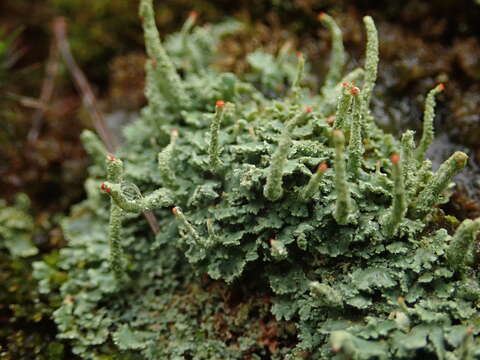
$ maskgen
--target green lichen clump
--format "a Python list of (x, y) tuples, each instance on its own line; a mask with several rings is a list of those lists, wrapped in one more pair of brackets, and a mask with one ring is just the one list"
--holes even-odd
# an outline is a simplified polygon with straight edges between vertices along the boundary
[[(86, 187), (89, 199), (76, 206), (63, 228), (71, 244), (61, 252), (60, 268), (70, 276), (60, 289), (65, 302), (54, 314), (62, 338), (71, 339), (74, 352), (87, 359), (105, 355), (152, 359), (298, 359), (403, 359), (469, 359), (480, 355), (480, 342), (476, 339), (480, 290), (474, 267), (473, 247), (480, 220), (463, 222), (452, 236), (436, 222), (440, 211), (434, 206), (447, 201), (452, 178), (466, 165), (467, 155), (457, 151), (434, 173), (424, 155), (433, 138), (434, 96), (444, 88), (437, 85), (426, 100), (424, 133), (418, 148), (410, 131), (399, 141), (377, 128), (369, 109), (378, 63), (378, 43), (374, 21), (366, 16), (367, 44), (365, 67), (343, 75), (345, 58), (341, 34), (333, 19), (323, 13), (319, 18), (332, 32), (333, 52), (326, 84), (319, 89), (303, 88), (303, 72), (309, 69), (302, 56), (287, 60), (297, 65), (296, 73), (286, 72), (275, 77), (292, 85), (289, 92), (278, 94), (259, 91), (267, 74), (255, 70), (241, 78), (231, 73), (220, 74), (209, 64), (214, 58), (214, 41), (232, 28), (232, 24), (195, 28), (190, 17), (180, 34), (172, 36), (162, 45), (155, 27), (151, 0), (142, 0), (140, 7), (148, 53), (146, 93), (149, 101), (140, 118), (124, 130), (125, 142), (114, 156), (108, 154), (92, 132), (82, 136), (93, 161)], [(154, 212), (161, 230), (154, 235), (141, 213)], [(38, 274), (44, 291), (49, 291), (49, 281)]]
[(15, 202), (15, 206), (7, 206), (6, 200), (0, 199), (0, 251), (6, 248), (12, 257), (29, 257), (37, 254), (38, 250), (32, 241), (32, 236), (34, 228), (34, 221), (32, 217), (29, 213), (30, 207), (30, 200), (26, 194), (21, 193), (16, 196)]

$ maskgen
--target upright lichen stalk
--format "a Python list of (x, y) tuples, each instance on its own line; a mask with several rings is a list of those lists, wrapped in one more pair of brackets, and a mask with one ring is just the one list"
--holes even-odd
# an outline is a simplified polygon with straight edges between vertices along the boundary
[[(124, 272), (122, 258), (123, 260), (123, 251), (121, 243), (121, 225), (124, 214), (123, 211), (112, 198), (110, 202), (109, 239), (110, 251), (110, 266), (115, 277), (119, 281), (123, 278)], [(122, 161), (109, 154), (106, 159), (107, 165), (107, 178), (110, 183), (120, 184), (122, 180), (123, 170), (123, 165)], [(112, 191), (103, 183), (100, 188), (108, 193)]]
[(347, 179), (346, 165), (345, 163), (344, 150), (345, 138), (343, 132), (336, 130), (333, 133), (333, 139), (335, 147), (335, 160), (334, 164), (335, 174), (335, 188), (337, 193), (337, 197), (334, 216), (337, 222), (341, 225), (347, 224), (352, 205), (351, 202), (349, 185)]
[(434, 138), (434, 125), (433, 123), (435, 115), (435, 106), (436, 104), (435, 97), (438, 93), (442, 92), (445, 88), (443, 84), (439, 84), (428, 93), (427, 98), (425, 102), (425, 107), (423, 123), (423, 128), (422, 137), (419, 145), (416, 151), (416, 161), (421, 162), (425, 159), (425, 155)]
[(152, 62), (148, 63), (147, 71), (153, 79), (149, 82), (151, 86), (158, 86), (158, 91), (172, 103), (177, 105), (172, 108), (180, 110), (189, 108), (191, 101), (184, 88), (184, 84), (175, 69), (173, 64), (164, 49), (161, 43), (159, 34), (156, 26), (152, 0), (141, 0), (139, 13), (142, 20), (147, 53)]
[(210, 133), (209, 154), (210, 168), (212, 172), (216, 172), (220, 164), (220, 157), (219, 136), (219, 132), (222, 121), (224, 116), (225, 106), (225, 102), (222, 100), (217, 100), (215, 108), (215, 113), (212, 119), (210, 127)]
[(394, 182), (393, 200), (392, 205), (388, 212), (386, 220), (384, 224), (384, 229), (387, 236), (390, 237), (394, 236), (401, 222), (404, 218), (407, 208), (407, 203), (405, 191), (404, 178), (402, 171), (403, 160), (401, 163), (399, 154), (393, 154), (390, 159), (392, 164), (392, 175)]
[(420, 218), (430, 211), (431, 207), (436, 204), (443, 193), (448, 187), (454, 176), (460, 172), (467, 164), (468, 157), (465, 153), (457, 151), (448, 159), (444, 162), (419, 194), (414, 208), (413, 215)]
[(179, 134), (177, 130), (173, 130), (171, 133), (171, 138), (170, 142), (158, 155), (158, 165), (159, 171), (163, 181), (167, 187), (172, 188), (177, 187), (177, 183), (174, 170), (171, 164), (172, 159), (175, 148), (176, 141)]
[(350, 118), (349, 118), (351, 107), (353, 95), (352, 86), (347, 83), (343, 83), (340, 97), (338, 102), (336, 114), (334, 123), (333, 128), (338, 130), (347, 131), (350, 126), (349, 122)]
[(291, 144), (292, 143), (291, 134), (294, 128), (305, 120), (311, 112), (311, 108), (306, 108), (304, 111), (296, 115), (286, 123), (280, 137), (278, 146), (272, 157), (270, 167), (269, 165), (266, 184), (264, 190), (264, 196), (271, 201), (277, 201), (283, 194), (283, 186), (282, 188), (283, 180), (283, 171)]
[(361, 111), (361, 98), (360, 91), (357, 87), (352, 87), (350, 91), (352, 95), (353, 99), (352, 108), (352, 119), (350, 129), (350, 139), (347, 150), (348, 158), (348, 168), (349, 172), (353, 177), (357, 177), (361, 166), (363, 152), (362, 133), (362, 119), (363, 115)]
[(369, 109), (372, 93), (377, 77), (379, 57), (378, 33), (373, 20), (370, 16), (365, 16), (363, 19), (366, 29), (367, 37), (365, 68), (364, 83), (362, 91), (362, 113), (367, 120), (369, 116)]
[(417, 163), (414, 157), (415, 144), (414, 139), (414, 131), (408, 130), (402, 135), (401, 140), (401, 145), (402, 173), (406, 188), (408, 193), (410, 194), (414, 188), (414, 183), (417, 175), (415, 172), (417, 168)]
[(462, 270), (467, 265), (471, 265), (473, 261), (473, 254), (472, 247), (475, 242), (477, 234), (480, 232), (480, 219), (473, 220), (467, 219), (459, 226), (455, 234), (447, 251), (447, 258), (449, 262), (455, 269)]

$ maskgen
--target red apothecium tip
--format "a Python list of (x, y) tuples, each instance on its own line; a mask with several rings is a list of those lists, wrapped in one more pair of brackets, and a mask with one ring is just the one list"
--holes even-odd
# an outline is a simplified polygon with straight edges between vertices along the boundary
[(318, 171), (322, 172), (322, 173), (326, 171), (327, 169), (328, 171), (328, 167), (327, 163), (323, 162), (320, 165), (319, 163), (318, 170)]
[(393, 164), (395, 164), (399, 163), (400, 159), (400, 155), (398, 154), (394, 154), (390, 156), (390, 159)]
[(359, 94), (360, 91), (358, 87), (352, 87), (350, 91), (352, 95), (356, 95)]

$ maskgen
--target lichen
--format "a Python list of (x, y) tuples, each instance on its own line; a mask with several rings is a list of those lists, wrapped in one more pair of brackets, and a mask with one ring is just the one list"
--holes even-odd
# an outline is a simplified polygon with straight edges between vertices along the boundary
[(0, 199), (0, 250), (6, 248), (12, 257), (29, 257), (37, 254), (38, 250), (32, 241), (34, 225), (34, 221), (32, 217), (29, 213), (30, 209), (30, 200), (26, 194), (21, 193), (16, 196), (15, 206), (7, 206), (6, 200)]
[[(409, 131), (400, 141), (378, 129), (369, 108), (377, 72), (378, 42), (374, 21), (366, 16), (367, 46), (365, 68), (343, 76), (343, 46), (333, 46), (328, 82), (318, 89), (303, 87), (301, 79), (309, 67), (302, 57), (283, 55), (274, 77), (266, 66), (255, 66), (249, 75), (220, 74), (208, 63), (214, 59), (212, 45), (225, 27), (194, 28), (190, 17), (182, 32), (162, 44), (155, 30), (151, 0), (140, 1), (148, 52), (146, 91), (149, 103), (138, 120), (124, 129), (125, 142), (115, 155), (101, 159), (102, 150), (93, 134), (83, 137), (94, 162), (86, 186), (88, 199), (75, 207), (63, 226), (70, 245), (61, 251), (59, 268), (69, 273), (60, 290), (65, 302), (54, 314), (62, 338), (71, 339), (74, 352), (85, 358), (119, 354), (127, 358), (166, 359), (238, 359), (251, 358), (292, 359), (302, 357), (325, 359), (410, 359), (414, 358), (467, 359), (480, 355), (476, 328), (480, 289), (475, 271), (472, 244), (479, 229), (478, 221), (465, 221), (452, 236), (433, 219), (441, 215), (435, 206), (447, 200), (451, 179), (466, 165), (467, 155), (456, 151), (435, 173), (424, 156), (431, 139), (435, 89), (427, 99), (425, 138), (417, 148)], [(215, 279), (230, 297), (240, 291), (242, 307), (260, 297), (271, 299), (262, 311), (227, 313), (224, 300), (207, 287)], [(268, 312), (276, 318), (268, 319), (271, 329), (285, 329), (270, 339), (258, 335), (258, 322), (264, 328)], [(141, 213), (151, 210), (158, 220), (161, 231), (153, 235)], [(333, 33), (333, 41), (339, 41), (338, 28), (330, 17), (322, 16)], [(277, 62), (258, 51), (254, 61)], [(45, 291), (49, 291), (49, 281), (37, 272)]]

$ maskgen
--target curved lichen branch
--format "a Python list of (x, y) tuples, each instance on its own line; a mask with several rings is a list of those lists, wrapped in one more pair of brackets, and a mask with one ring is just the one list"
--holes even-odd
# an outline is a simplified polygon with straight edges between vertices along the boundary
[(181, 109), (189, 108), (191, 102), (185, 90), (183, 83), (174, 66), (163, 47), (161, 43), (159, 34), (156, 26), (152, 0), (141, 0), (139, 9), (139, 13), (142, 20), (147, 54), (152, 60), (151, 66), (152, 66), (154, 78), (158, 86), (157, 90), (162, 93), (164, 97), (168, 99), (173, 106), (172, 108)]
[(135, 213), (152, 210), (158, 208), (170, 206), (173, 202), (170, 191), (162, 188), (154, 191), (145, 197), (141, 196), (141, 194), (134, 199), (132, 199), (127, 196), (122, 188), (122, 184), (107, 182), (102, 183), (102, 190), (109, 194), (118, 206), (125, 211)]
[(171, 133), (170, 143), (158, 154), (158, 166), (161, 178), (167, 187), (173, 188), (177, 187), (177, 183), (174, 171), (171, 165), (172, 156), (175, 149), (176, 140), (179, 134), (177, 130), (172, 130)]
[(415, 154), (417, 161), (421, 162), (425, 159), (425, 155), (434, 138), (434, 126), (435, 108), (436, 104), (435, 97), (438, 93), (442, 92), (445, 88), (443, 84), (439, 84), (428, 93), (425, 103), (425, 108), (424, 112), (422, 137), (419, 144)]
[(125, 184), (123, 181), (123, 162), (112, 155), (107, 155), (107, 181), (101, 184), (100, 188), (111, 197), (110, 206), (109, 236), (110, 254), (110, 266), (115, 275), (118, 280), (122, 279), (124, 272), (122, 263), (123, 253), (120, 241), (121, 224), (124, 216), (124, 211), (137, 213), (151, 210), (157, 208), (169, 206), (173, 203), (170, 192), (165, 189), (159, 189), (153, 192), (146, 197), (142, 197), (138, 189), (133, 185), (131, 185), (135, 193), (135, 198), (129, 198), (123, 188)]
[(212, 119), (210, 126), (210, 141), (208, 150), (209, 154), (210, 169), (212, 172), (216, 172), (220, 164), (219, 132), (220, 127), (224, 117), (225, 109), (225, 102), (222, 100), (217, 100), (215, 108), (215, 113)]
[(270, 166), (268, 168), (266, 184), (264, 188), (264, 196), (271, 201), (277, 201), (283, 194), (283, 171), (292, 142), (291, 134), (296, 125), (304, 121), (307, 116), (311, 113), (312, 109), (308, 106), (303, 113), (298, 114), (286, 123), (280, 137), (278, 146), (272, 157)]
[(333, 139), (335, 147), (335, 161), (334, 165), (335, 175), (335, 185), (337, 196), (335, 207), (334, 217), (338, 224), (344, 225), (347, 224), (349, 215), (352, 209), (349, 185), (347, 181), (347, 177), (344, 150), (345, 138), (343, 132), (339, 130), (333, 130)]
[(309, 181), (308, 183), (303, 190), (301, 194), (301, 199), (304, 201), (309, 201), (313, 195), (317, 192), (321, 181), (323, 177), (323, 176), (328, 169), (328, 165), (324, 162), (322, 162), (318, 167), (316, 172), (311, 176)]
[(476, 220), (467, 219), (462, 222), (456, 231), (451, 241), (446, 253), (447, 259), (451, 266), (456, 269), (461, 270), (463, 269), (465, 265), (469, 265), (472, 263), (473, 255), (473, 246), (475, 242), (477, 234), (480, 232), (480, 218), (474, 219)]
[(330, 62), (322, 91), (323, 94), (327, 89), (332, 88), (338, 84), (341, 79), (346, 59), (343, 42), (342, 32), (332, 17), (325, 13), (320, 13), (318, 16), (318, 20), (325, 24), (329, 30), (331, 34), (332, 38), (332, 46)]
[(363, 146), (362, 137), (362, 124), (361, 99), (360, 90), (356, 87), (352, 87), (350, 90), (353, 98), (352, 101), (352, 119), (350, 129), (350, 140), (348, 146), (347, 152), (348, 156), (348, 167), (349, 173), (356, 177), (361, 167), (361, 163), (364, 150)]
[(392, 176), (394, 181), (393, 200), (392, 205), (389, 210), (386, 218), (383, 224), (385, 233), (389, 237), (394, 236), (397, 230), (399, 225), (404, 218), (407, 208), (407, 203), (405, 193), (404, 179), (399, 154), (395, 154), (390, 157), (392, 165)]
[(465, 153), (457, 151), (448, 159), (444, 162), (419, 194), (413, 211), (413, 215), (418, 218), (423, 216), (431, 210), (431, 207), (438, 203), (439, 198), (440, 198), (449, 185), (453, 177), (461, 171), (466, 165), (468, 157)]
[(369, 111), (369, 107), (372, 93), (377, 77), (377, 73), (379, 58), (379, 51), (378, 34), (373, 19), (369, 16), (365, 16), (363, 19), (366, 28), (367, 38), (365, 68), (364, 81), (362, 92), (363, 108), (362, 114), (366, 117)]

